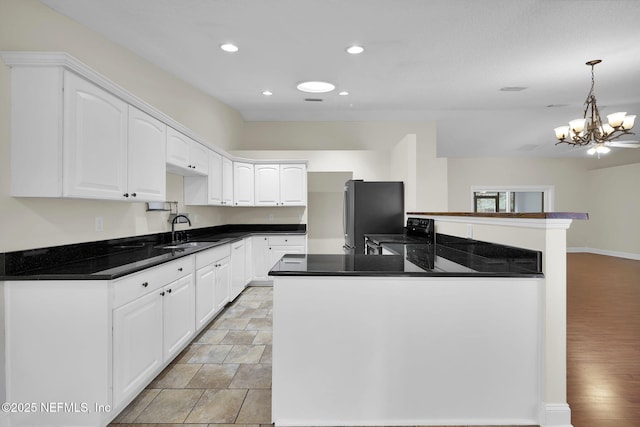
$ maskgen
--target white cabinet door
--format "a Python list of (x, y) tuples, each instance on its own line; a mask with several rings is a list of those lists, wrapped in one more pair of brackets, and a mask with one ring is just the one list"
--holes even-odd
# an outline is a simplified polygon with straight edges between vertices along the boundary
[(210, 264), (197, 270), (196, 274), (195, 291), (195, 298), (196, 304), (195, 306), (196, 330), (199, 330), (207, 324), (213, 317), (217, 311), (215, 289), (216, 291), (216, 274), (217, 270), (214, 264)]
[(191, 339), (195, 332), (195, 301), (193, 275), (189, 274), (165, 286), (160, 293), (163, 301), (163, 317), (164, 335), (163, 352), (165, 361), (176, 355), (182, 348)]
[(208, 204), (213, 205), (223, 205), (223, 171), (222, 156), (216, 152), (210, 151), (209, 156), (209, 165), (208, 186)]
[(245, 279), (244, 281), (245, 285), (252, 281), (253, 277), (253, 237), (247, 237), (243, 239), (244, 243), (245, 251)]
[(209, 170), (209, 153), (211, 150), (196, 142), (192, 140), (190, 144), (190, 164), (193, 171), (199, 174), (207, 175)]
[(284, 206), (303, 206), (307, 204), (307, 173), (305, 164), (282, 164), (280, 167), (280, 203)]
[(166, 158), (167, 165), (171, 165), (179, 168), (188, 169), (189, 163), (189, 138), (172, 128), (167, 128), (167, 135)]
[(243, 240), (232, 244), (231, 253), (231, 288), (229, 298), (232, 301), (241, 293), (245, 286), (245, 265), (246, 261), (244, 244)]
[(233, 162), (229, 159), (223, 156), (222, 161), (222, 205), (227, 206), (233, 206), (233, 197), (234, 185), (233, 181), (234, 177), (233, 168)]
[(229, 300), (229, 294), (231, 285), (230, 264), (230, 258), (227, 257), (217, 262), (215, 297), (216, 313), (223, 309)]
[(267, 236), (253, 236), (252, 240), (253, 280), (260, 281), (265, 281), (269, 279), (267, 274), (269, 270), (269, 244)]
[(260, 164), (255, 166), (255, 206), (275, 206), (280, 205), (280, 165), (276, 164)]
[(254, 206), (254, 166), (253, 164), (238, 162), (233, 162), (234, 173), (233, 184), (234, 192), (233, 190), (234, 206)]
[(113, 408), (117, 406), (131, 396), (138, 393), (145, 384), (147, 380), (163, 363), (163, 301), (158, 292), (152, 292), (129, 303), (113, 311)]
[(64, 75), (63, 154), (63, 196), (72, 197), (124, 200), (127, 186), (127, 127), (128, 109), (126, 103), (95, 85), (68, 71)]
[(166, 195), (166, 125), (136, 108), (129, 105), (128, 140), (128, 193), (131, 200), (146, 201), (165, 201)]
[(176, 174), (186, 176), (204, 176), (208, 174), (208, 149), (187, 136), (168, 126), (167, 131), (166, 156), (166, 163), (167, 171)]

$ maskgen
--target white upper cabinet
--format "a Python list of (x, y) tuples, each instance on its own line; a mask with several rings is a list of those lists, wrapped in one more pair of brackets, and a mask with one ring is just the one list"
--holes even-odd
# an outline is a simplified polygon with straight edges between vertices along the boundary
[(254, 165), (249, 163), (239, 162), (233, 162), (233, 206), (254, 206)]
[(210, 150), (200, 144), (189, 137), (169, 127), (167, 131), (167, 152), (166, 163), (167, 171), (180, 175), (188, 176), (197, 175), (207, 175), (209, 166), (208, 154)]
[(153, 201), (165, 199), (166, 173), (164, 160), (165, 152), (165, 125), (139, 110), (133, 108), (121, 98), (75, 73), (58, 66), (17, 66), (12, 69), (12, 126), (11, 195), (23, 197), (63, 197), (129, 201)]
[(302, 206), (306, 205), (307, 199), (307, 187), (306, 164), (260, 164), (255, 166), (255, 206)]
[(275, 206), (280, 205), (280, 165), (276, 164), (259, 164), (255, 166), (255, 206)]
[(307, 171), (306, 164), (282, 164), (280, 167), (280, 200), (283, 206), (305, 206), (307, 203)]
[(13, 52), (1, 51), (0, 57), (11, 69), (11, 195), (17, 197), (62, 197), (128, 201), (164, 201), (166, 197), (166, 172), (184, 176), (184, 204), (190, 205), (235, 206), (305, 206), (307, 202), (307, 188), (306, 163), (293, 161), (262, 164), (258, 161), (240, 159), (236, 162), (223, 152), (211, 149), (180, 124), (67, 54), (51, 52)]
[(63, 152), (63, 195), (69, 197), (112, 199), (120, 200), (127, 197), (127, 133), (128, 107), (126, 103), (102, 89), (74, 74), (65, 71), (64, 77)]
[(185, 176), (184, 181), (184, 199), (185, 205), (198, 205), (229, 206), (233, 206), (233, 168), (231, 160), (209, 149), (208, 157), (209, 163), (208, 167), (209, 171), (208, 176)]
[(223, 177), (222, 156), (219, 154), (212, 151), (209, 154), (209, 166), (208, 187), (208, 204), (213, 205), (222, 205), (223, 203), (222, 197), (223, 187)]
[(233, 206), (233, 191), (234, 187), (233, 180), (234, 175), (233, 170), (233, 162), (229, 159), (225, 157), (222, 157), (222, 205), (227, 206)]
[(132, 200), (149, 201), (164, 201), (166, 192), (166, 125), (158, 120), (132, 106), (129, 106), (128, 143), (128, 193)]

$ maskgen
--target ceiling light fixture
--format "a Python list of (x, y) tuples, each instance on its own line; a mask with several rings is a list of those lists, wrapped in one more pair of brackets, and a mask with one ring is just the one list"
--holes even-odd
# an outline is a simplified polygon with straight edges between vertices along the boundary
[(233, 53), (237, 52), (240, 49), (235, 45), (230, 43), (220, 44), (220, 49), (221, 49), (226, 52)]
[(335, 89), (335, 85), (328, 82), (318, 81), (306, 81), (298, 84), (297, 87), (298, 90), (309, 93), (324, 93), (332, 91)]
[(341, 96), (345, 96), (349, 95), (349, 92), (348, 91), (342, 91), (337, 94)]
[(361, 46), (357, 45), (353, 45), (346, 48), (346, 52), (353, 55), (359, 54), (363, 52), (364, 50), (365, 49)]
[(268, 90), (265, 90), (261, 93), (265, 96), (272, 96), (273, 94), (272, 92)]
[[(585, 108), (582, 119), (577, 119), (569, 121), (569, 126), (562, 126), (554, 129), (556, 137), (558, 140), (557, 144), (564, 143), (576, 146), (592, 145), (593, 147), (586, 152), (589, 154), (605, 154), (610, 151), (609, 146), (615, 146), (618, 144), (613, 141), (624, 135), (633, 135), (630, 131), (634, 125), (636, 115), (627, 115), (626, 112), (618, 112), (607, 115), (608, 123), (603, 123), (596, 103), (596, 99), (594, 93), (594, 66), (602, 62), (601, 60), (586, 61), (586, 65), (591, 66), (591, 88), (585, 101)], [(621, 142), (619, 146), (630, 146)]]

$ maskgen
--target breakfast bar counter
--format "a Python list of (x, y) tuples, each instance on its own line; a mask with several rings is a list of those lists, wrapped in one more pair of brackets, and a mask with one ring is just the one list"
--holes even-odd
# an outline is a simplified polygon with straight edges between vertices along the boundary
[[(395, 255), (313, 255), (284, 257), (269, 273), (274, 278), (272, 420), (278, 426), (532, 425), (570, 427), (571, 417), (566, 397), (566, 232), (573, 219), (587, 219), (587, 214), (493, 215), (413, 212), (409, 215), (435, 219), (436, 244), (428, 252), (447, 261), (422, 264), (409, 261), (408, 245), (390, 247)], [(485, 243), (521, 248), (541, 254), (540, 267), (526, 272), (509, 270), (503, 265), (491, 273), (472, 263), (481, 245), (467, 245), (467, 255), (451, 256), (457, 241), (471, 241), (471, 235)], [(443, 235), (450, 243), (437, 250)]]

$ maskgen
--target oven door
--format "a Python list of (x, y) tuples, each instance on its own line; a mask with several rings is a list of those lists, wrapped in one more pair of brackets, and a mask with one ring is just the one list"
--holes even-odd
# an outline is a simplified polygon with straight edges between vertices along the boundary
[(366, 239), (365, 244), (365, 250), (367, 255), (382, 255), (382, 246), (369, 239)]

